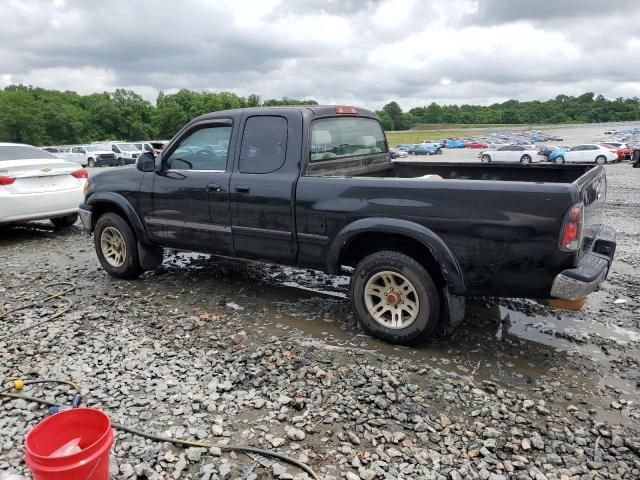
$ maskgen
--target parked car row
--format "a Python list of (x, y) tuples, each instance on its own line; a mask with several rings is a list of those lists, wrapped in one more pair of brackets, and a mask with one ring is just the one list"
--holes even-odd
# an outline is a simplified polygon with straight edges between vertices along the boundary
[(564, 146), (560, 147), (555, 147), (541, 148), (534, 145), (506, 145), (499, 148), (482, 151), (479, 156), (483, 163), (487, 163), (498, 161), (519, 162), (523, 164), (546, 161), (562, 164), (563, 163), (593, 163), (600, 164), (613, 163), (619, 161), (618, 151), (615, 147), (599, 144), (582, 144), (571, 147)]
[(562, 146), (546, 149), (541, 149), (538, 154), (545, 157), (548, 161), (556, 163), (574, 162), (583, 163), (597, 163), (599, 164), (619, 162), (630, 158), (633, 150), (624, 144), (613, 145), (613, 144), (594, 143), (592, 144), (582, 144), (571, 147), (567, 146)]
[(84, 167), (122, 166), (135, 163), (138, 156), (143, 152), (151, 152), (157, 154), (161, 151), (168, 142), (164, 141), (118, 142), (107, 142), (80, 145), (52, 146), (43, 147), (43, 149), (59, 158), (77, 163)]
[(434, 155), (442, 153), (442, 146), (436, 143), (424, 142), (416, 144), (401, 144), (397, 146), (394, 150), (404, 152), (408, 155)]

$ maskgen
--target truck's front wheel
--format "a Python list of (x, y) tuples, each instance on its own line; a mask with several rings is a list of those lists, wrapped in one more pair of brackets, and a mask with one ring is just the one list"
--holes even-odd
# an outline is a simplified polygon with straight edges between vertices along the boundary
[(130, 279), (137, 278), (142, 271), (138, 257), (136, 237), (128, 223), (120, 215), (113, 213), (107, 213), (99, 217), (96, 223), (94, 239), (95, 248), (100, 262), (104, 269), (111, 275), (118, 278)]
[(391, 251), (382, 251), (367, 256), (357, 265), (352, 278), (350, 292), (352, 304), (363, 327), (375, 337), (394, 343), (408, 345), (424, 342), (435, 333), (440, 317), (440, 299), (438, 289), (426, 269), (414, 259), (399, 252)]

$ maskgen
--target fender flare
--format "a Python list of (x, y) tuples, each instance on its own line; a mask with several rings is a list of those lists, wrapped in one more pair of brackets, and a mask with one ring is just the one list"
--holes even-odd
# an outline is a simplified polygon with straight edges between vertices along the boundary
[[(123, 195), (113, 192), (98, 192), (93, 194), (86, 200), (86, 204), (93, 207), (98, 204), (111, 204), (116, 206), (126, 214), (126, 219), (133, 229), (137, 237), (142, 243), (149, 244), (149, 241), (143, 224), (137, 213), (131, 204)], [(93, 218), (92, 222), (92, 231), (97, 218)]]
[(372, 233), (401, 235), (412, 239), (425, 246), (438, 263), (450, 293), (456, 295), (464, 295), (465, 289), (463, 274), (457, 259), (441, 238), (427, 227), (407, 220), (380, 217), (360, 219), (353, 222), (344, 227), (336, 236), (329, 248), (327, 259), (327, 271), (333, 274), (338, 273), (340, 266), (340, 254), (352, 238), (363, 233)]

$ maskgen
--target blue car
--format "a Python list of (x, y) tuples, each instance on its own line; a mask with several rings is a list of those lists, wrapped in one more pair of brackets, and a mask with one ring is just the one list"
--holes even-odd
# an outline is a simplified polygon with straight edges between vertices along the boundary
[(455, 139), (446, 139), (442, 142), (446, 148), (464, 148), (465, 146), (465, 142)]
[(417, 144), (413, 146), (414, 147), (407, 152), (411, 155), (432, 155), (441, 153), (441, 149), (434, 144), (420, 143), (422, 144)]
[(551, 162), (556, 162), (556, 159), (564, 154), (567, 150), (567, 148), (559, 148), (550, 152), (548, 156), (548, 161)]
[(399, 150), (408, 152), (416, 146), (413, 144), (401, 144), (396, 147)]

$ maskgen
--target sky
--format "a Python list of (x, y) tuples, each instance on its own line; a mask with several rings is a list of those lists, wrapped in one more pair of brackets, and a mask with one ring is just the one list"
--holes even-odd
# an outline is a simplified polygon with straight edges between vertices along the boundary
[(254, 93), (266, 98), (312, 98), (322, 103), (354, 104), (377, 110), (393, 99), (406, 109), (431, 103), (485, 105), (513, 98), (518, 100), (549, 99), (559, 94), (576, 95), (591, 91), (609, 98), (640, 96), (640, 0), (327, 0), (0, 0), (0, 88), (16, 83), (86, 93), (110, 91), (120, 87), (134, 90), (153, 102), (160, 91), (171, 93), (181, 89), (228, 91), (244, 96)]

